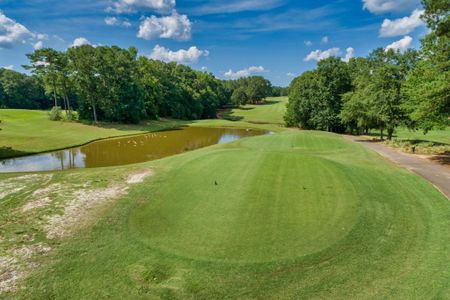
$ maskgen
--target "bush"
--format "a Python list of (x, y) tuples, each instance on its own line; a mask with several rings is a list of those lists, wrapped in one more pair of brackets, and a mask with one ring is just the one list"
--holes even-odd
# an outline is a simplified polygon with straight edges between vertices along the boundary
[(51, 108), (53, 109), (49, 112), (49, 119), (53, 121), (59, 121), (63, 119), (63, 116), (61, 107), (54, 106), (56, 107)]

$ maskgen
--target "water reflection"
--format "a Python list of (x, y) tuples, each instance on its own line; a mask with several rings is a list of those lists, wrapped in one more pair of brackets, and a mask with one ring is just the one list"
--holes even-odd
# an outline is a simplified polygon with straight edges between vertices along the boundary
[(135, 136), (111, 139), (94, 142), (87, 145), (55, 152), (36, 155), (0, 161), (0, 172), (20, 172), (39, 171), (62, 170), (78, 168), (90, 168), (121, 165), (129, 164), (153, 160), (172, 155), (208, 146), (230, 142), (246, 137), (264, 134), (265, 132), (254, 130), (249, 130), (214, 128), (187, 127), (179, 130), (166, 131)]

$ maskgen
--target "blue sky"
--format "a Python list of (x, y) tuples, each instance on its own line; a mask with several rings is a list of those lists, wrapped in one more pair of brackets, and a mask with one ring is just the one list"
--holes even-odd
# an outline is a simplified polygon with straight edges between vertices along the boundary
[(419, 0), (338, 0), (334, 1), (316, 0), (64, 0), (0, 0), (0, 66), (22, 71), (21, 65), (28, 63), (25, 54), (32, 52), (34, 48), (51, 47), (62, 50), (74, 45), (89, 43), (93, 45), (117, 45), (122, 47), (137, 46), (140, 54), (167, 61), (175, 61), (189, 65), (196, 69), (209, 71), (220, 79), (235, 78), (255, 74), (264, 76), (277, 85), (288, 85), (294, 76), (314, 67), (317, 61), (330, 55), (340, 56), (344, 59), (353, 56), (365, 56), (376, 47), (389, 47), (401, 50), (411, 47), (418, 47), (427, 30), (420, 18), (422, 11)]

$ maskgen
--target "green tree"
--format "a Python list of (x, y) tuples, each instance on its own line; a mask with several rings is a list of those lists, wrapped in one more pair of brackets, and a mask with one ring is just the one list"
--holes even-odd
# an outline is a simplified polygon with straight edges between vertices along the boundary
[(287, 112), (285, 119), (289, 126), (299, 126), (306, 129), (314, 129), (339, 132), (344, 128), (340, 119), (340, 113), (342, 106), (342, 95), (351, 90), (351, 81), (349, 69), (346, 63), (342, 62), (340, 58), (336, 58), (332, 57), (319, 62), (316, 70), (305, 73), (293, 81), (290, 87), (289, 100)]
[(403, 89), (403, 92), (407, 100), (404, 106), (411, 120), (410, 127), (420, 129), (425, 133), (434, 128), (443, 128), (449, 125), (450, 107), (450, 18), (450, 6), (447, 0), (427, 0), (422, 1), (425, 11), (423, 18), (433, 31), (422, 40), (421, 53), (421, 59), (408, 77)]

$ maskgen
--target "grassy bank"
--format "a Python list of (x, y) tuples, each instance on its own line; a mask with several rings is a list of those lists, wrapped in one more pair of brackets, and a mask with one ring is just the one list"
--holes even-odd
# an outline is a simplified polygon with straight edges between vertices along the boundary
[(137, 125), (125, 125), (103, 124), (96, 126), (92, 126), (80, 123), (72, 122), (62, 122), (50, 121), (46, 111), (0, 109), (0, 146), (0, 159), (5, 158), (71, 147), (81, 145), (96, 140), (111, 137), (142, 133), (148, 131), (157, 131), (182, 125), (186, 122), (178, 121), (150, 121)]
[(264, 104), (254, 105), (246, 105), (239, 108), (232, 109), (228, 110), (223, 113), (223, 118), (234, 121), (242, 121), (252, 123), (273, 124), (284, 125), (284, 116), (288, 99), (287, 97), (279, 97), (275, 98), (268, 98)]
[(11, 280), (3, 283), (3, 296), (24, 299), (220, 299), (224, 298), (265, 299), (313, 298), (318, 299), (367, 299), (380, 298), (403, 299), (445, 299), (450, 297), (450, 202), (430, 184), (411, 172), (399, 168), (370, 151), (335, 134), (284, 129), (276, 124), (257, 125), (243, 121), (208, 120), (196, 122), (192, 126), (234, 126), (243, 127), (262, 126), (277, 133), (210, 147), (151, 162), (123, 167), (80, 170), (29, 175), (0, 174), (0, 280), (9, 274)]

